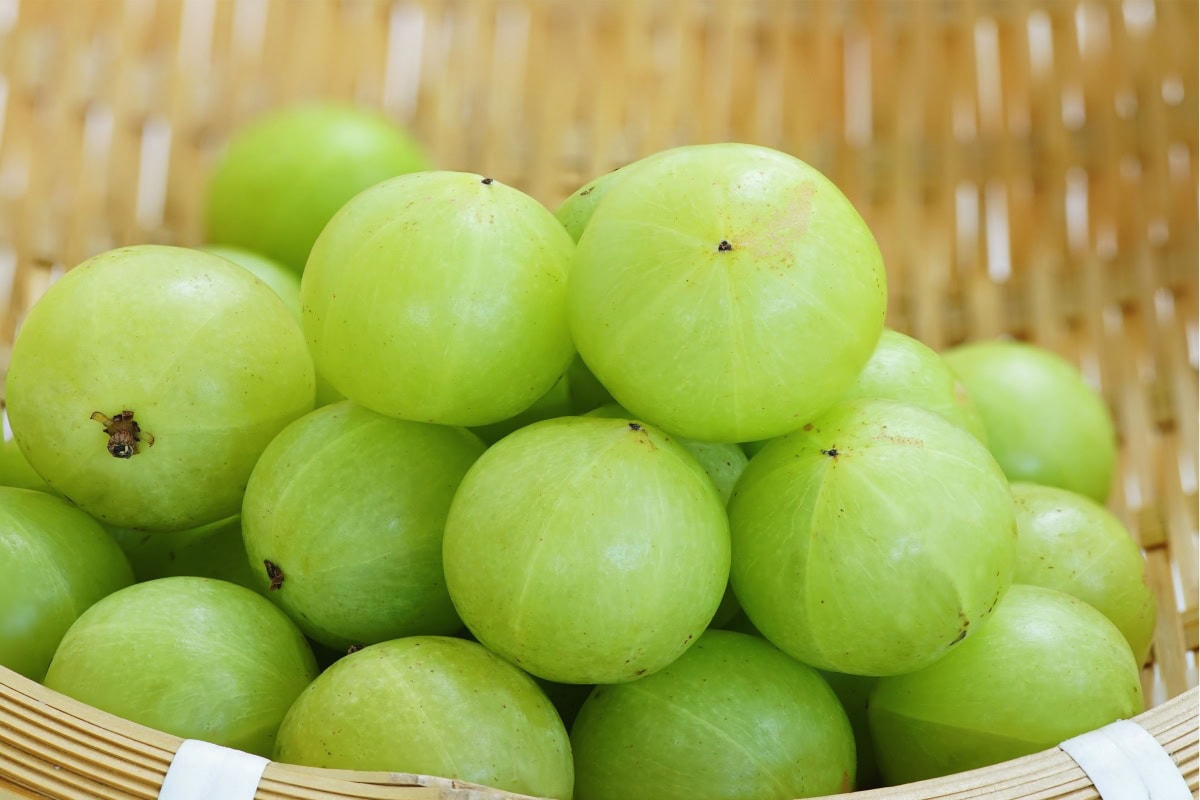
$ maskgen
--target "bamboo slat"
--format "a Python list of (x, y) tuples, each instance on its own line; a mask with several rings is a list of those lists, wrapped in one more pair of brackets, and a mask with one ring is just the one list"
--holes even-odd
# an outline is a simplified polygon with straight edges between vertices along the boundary
[[(1074, 361), (1103, 396), (1119, 425), (1120, 458), (1110, 504), (1143, 548), (1160, 612), (1152, 659), (1143, 672), (1149, 721), (1197, 792), (1198, 487), (1198, 408), (1197, 3), (1192, 0), (126, 0), (0, 0), (0, 373), (20, 321), (41, 292), (62, 272), (99, 251), (136, 242), (200, 244), (205, 178), (230, 133), (266, 109), (322, 97), (381, 109), (414, 132), (440, 167), (487, 173), (553, 206), (587, 179), (641, 156), (680, 144), (738, 139), (780, 148), (813, 163), (847, 192), (877, 236), (890, 274), (889, 324), (940, 349), (968, 339), (1008, 335), (1043, 345)], [(0, 797), (32, 787), (49, 797), (154, 797), (177, 741), (68, 701), (0, 671)], [(1055, 751), (937, 782), (860, 794), (865, 798), (1095, 798), (1094, 791), (1070, 759)], [(500, 797), (439, 779), (326, 772), (272, 764), (258, 797)]]

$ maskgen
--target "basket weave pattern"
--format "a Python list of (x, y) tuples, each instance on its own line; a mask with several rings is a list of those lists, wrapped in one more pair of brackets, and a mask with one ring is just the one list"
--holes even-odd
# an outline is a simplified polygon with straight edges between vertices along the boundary
[[(792, 152), (827, 173), (856, 204), (878, 239), (890, 274), (889, 324), (937, 348), (1005, 333), (1049, 347), (1072, 360), (1101, 391), (1119, 425), (1122, 452), (1110, 504), (1143, 546), (1160, 613), (1152, 663), (1142, 673), (1148, 706), (1194, 794), (1197, 790), (1196, 691), (1197, 619), (1197, 4), (1191, 0), (578, 0), (0, 0), (0, 371), (21, 318), (57, 273), (104, 249), (141, 242), (199, 244), (205, 175), (230, 132), (266, 108), (309, 99), (340, 98), (383, 109), (415, 132), (440, 167), (482, 172), (554, 205), (591, 176), (676, 144), (737, 140)], [(0, 787), (36, 787), (53, 797), (153, 798), (178, 740), (98, 713), (2, 672), (0, 676)], [(1091, 784), (1065, 756), (1051, 752), (939, 782), (861, 795), (882, 798), (1095, 798)], [(412, 776), (337, 773), (271, 765), (258, 798), (501, 796)]]

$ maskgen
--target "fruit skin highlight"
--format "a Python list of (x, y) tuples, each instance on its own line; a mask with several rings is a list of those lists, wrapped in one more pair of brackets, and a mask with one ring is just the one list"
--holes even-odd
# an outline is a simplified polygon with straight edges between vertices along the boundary
[(574, 352), (566, 319), (566, 283), (573, 252), (572, 241), (552, 215), (529, 196), (483, 176), (453, 172), (426, 172), (390, 179), (360, 194), (338, 212), (314, 246), (301, 286), (302, 321), (318, 371), (339, 393), (378, 413), (415, 421), (458, 426), (479, 426), (506, 420), (523, 411), (548, 392), (566, 370)]
[(850, 724), (835, 694), (815, 670), (791, 659), (762, 639), (728, 631), (709, 630), (685, 654), (660, 672), (631, 683), (596, 687), (578, 714), (571, 733), (576, 765), (576, 800), (784, 800), (848, 791), (854, 786), (855, 746)]
[(237, 133), (215, 167), (208, 188), (206, 208), (206, 236), (213, 244), (239, 246), (279, 262), (299, 273), (303, 270), (311, 248), (326, 224), (343, 205), (360, 192), (390, 177), (431, 168), (429, 162), (415, 141), (402, 129), (378, 114), (353, 107), (329, 104), (317, 104), (288, 108), (261, 117)]
[(878, 680), (870, 698), (868, 713), (877, 756), (885, 780), (890, 784), (921, 780), (997, 763), (1050, 748), (1069, 738), (1139, 714), (1144, 709), (1139, 668), (1122, 634), (1105, 616), (1082, 601), (1054, 590), (1015, 584), (980, 631), (936, 663), (918, 672)]
[(987, 450), (972, 435), (933, 412), (889, 400), (856, 400), (838, 404), (800, 431), (772, 442), (750, 461), (730, 500), (733, 589), (748, 617), (767, 639), (793, 657), (826, 671), (875, 676), (909, 672), (933, 663), (970, 636), (983, 624), (1012, 581), (1016, 547), (1016, 526), (1007, 481)]
[[(83, 262), (54, 283), (31, 310), (15, 342), (7, 383), (8, 412), (15, 439), (32, 467), (57, 491), (102, 522), (116, 527), (166, 531), (192, 528), (237, 515), (248, 476), (263, 448), (284, 426), (314, 406), (314, 372), (301, 331), (287, 307), (268, 286), (225, 258), (190, 249), (142, 244), (107, 252)], [(128, 411), (140, 430), (140, 441), (127, 443), (126, 457), (114, 457), (113, 442), (98, 414), (113, 420)]]
[(279, 725), (295, 698), (317, 675), (316, 663), (307, 642), (290, 620), (267, 600), (248, 589), (222, 581), (197, 577), (170, 577), (132, 585), (99, 601), (81, 616), (63, 638), (46, 675), (45, 686), (112, 714), (185, 738), (195, 738), (269, 757)]
[(478, 783), (511, 792), (567, 800), (572, 796), (573, 768), (569, 738), (552, 703), (530, 677), (481, 646), (465, 640), (440, 637), (407, 637), (374, 645), (338, 660), (300, 695), (282, 724), (273, 759), (281, 762), (328, 768), (389, 771), (440, 776)]
[(678, 148), (636, 165), (610, 188), (584, 228), (568, 284), (571, 333), (585, 363), (621, 406), (670, 433), (704, 441), (739, 442), (773, 437), (794, 430), (837, 401), (865, 365), (882, 330), (886, 305), (886, 278), (879, 249), (864, 222), (843, 194), (817, 170), (786, 154), (752, 145), (720, 144)]
[(96, 601), (134, 582), (134, 575), (124, 555), (99, 524), (64, 500), (41, 491), (5, 487), (0, 489), (0, 664), (34, 680), (41, 681), (58, 644), (73, 622)]
[(563, 417), (524, 427), (492, 446), (469, 470), (452, 501), (445, 529), (444, 564), (447, 586), (461, 618), (482, 644), (534, 675), (559, 683), (610, 683), (632, 680), (665, 667), (693, 644), (716, 612), (729, 576), (729, 534), (724, 508), (713, 482), (687, 451), (655, 428), (627, 420)]
[(1008, 341), (973, 342), (947, 351), (942, 355), (971, 394), (986, 430), (989, 447), (1010, 481), (1054, 486), (1081, 494), (1103, 503), (1108, 496), (1116, 464), (1116, 436), (1113, 422), (1101, 396), (1090, 387), (1074, 366), (1056, 354), (1034, 345)]

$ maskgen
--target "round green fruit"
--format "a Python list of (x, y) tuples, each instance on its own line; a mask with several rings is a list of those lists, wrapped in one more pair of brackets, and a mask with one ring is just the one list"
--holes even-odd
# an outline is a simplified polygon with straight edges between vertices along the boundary
[(3, 441), (0, 445), (0, 486), (30, 489), (53, 493), (53, 489), (49, 485), (33, 468), (22, 453), (16, 440), (10, 438)]
[[(748, 458), (740, 446), (728, 443), (702, 442), (688, 439), (684, 437), (672, 437), (680, 445), (689, 452), (713, 482), (723, 502), (727, 503), (740, 476), (748, 462)], [(615, 404), (607, 404), (589, 412), (583, 416), (637, 421), (629, 412)]]
[[(236, 247), (212, 245), (202, 248), (206, 251), (224, 258), (235, 263), (249, 271), (272, 288), (293, 314), (296, 319), (300, 320), (300, 277), (295, 271), (265, 257)], [(346, 399), (320, 375), (316, 375), (316, 403), (318, 407), (331, 404)]]
[(474, 642), (442, 637), (411, 637), (373, 645), (337, 661), (300, 695), (281, 726), (274, 760), (317, 767), (413, 773), (469, 781), (512, 792), (568, 800), (572, 796), (573, 770), (569, 738), (554, 707), (536, 683), (527, 675)]
[(313, 243), (334, 214), (356, 194), (390, 177), (430, 168), (427, 159), (413, 140), (395, 124), (372, 112), (339, 105), (311, 105), (291, 108), (265, 115), (236, 134), (215, 168), (208, 190), (206, 230), (210, 242), (241, 247), (260, 254), (302, 272)]
[(977, 426), (971, 414), (970, 398), (961, 389), (945, 361), (934, 351), (915, 339), (890, 329), (885, 329), (866, 365), (849, 391), (843, 396), (843, 400), (874, 398), (896, 400), (934, 412), (975, 435)]
[(568, 368), (567, 375), (570, 407), (571, 413), (579, 415), (584, 414), (606, 404), (613, 404), (613, 399), (611, 395), (590, 371), (577, 353)]
[(207, 246), (202, 250), (217, 255), (240, 266), (268, 285), (281, 299), (298, 321), (300, 316), (300, 277), (295, 271), (265, 257), (241, 248), (228, 246)]
[(379, 413), (422, 422), (475, 427), (514, 417), (548, 392), (565, 371), (574, 353), (566, 318), (566, 282), (573, 251), (572, 241), (550, 213), (530, 197), (490, 179), (466, 173), (427, 172), (390, 179), (357, 196), (336, 215), (316, 243), (302, 282), (302, 319), (319, 373), (348, 398)]
[(1014, 513), (1006, 479), (985, 448), (968, 433), (933, 412), (888, 400), (857, 400), (839, 404), (803, 429), (770, 444), (751, 460), (730, 501), (733, 588), (746, 614), (766, 638), (791, 656), (825, 670), (863, 675), (889, 675), (913, 671), (936, 661), (979, 628), (1012, 582), (1016, 547)]
[(347, 401), (319, 409), (291, 424), (267, 447), (255, 468), (245, 494), (242, 521), (245, 549), (259, 584), (309, 637), (337, 650), (417, 634), (451, 634), (462, 627), (447, 592), (442, 565), (442, 534), (452, 497), (468, 468), (485, 451), (482, 443), (467, 430), (387, 418)]
[(271, 289), (226, 259), (191, 249), (144, 245), (102, 253), (73, 269), (46, 291), (24, 322), (13, 349), (7, 385), (9, 415), (15, 437), (29, 463), (58, 492), (101, 521), (117, 527), (153, 530), (184, 530), (236, 515), (249, 474), (264, 447), (285, 425), (313, 408), (314, 369), (296, 320)]
[(626, 420), (564, 417), (524, 427), (493, 446), (470, 468), (451, 505), (444, 536), (445, 580), (462, 619), (481, 643), (536, 676), (562, 683), (609, 683), (632, 680), (665, 667), (693, 644), (718, 608), (728, 577), (729, 541), (726, 515), (713, 483), (686, 450), (655, 428)]
[[(709, 477), (717, 489), (723, 503), (727, 504), (735, 486), (748, 461), (746, 454), (739, 445), (727, 443), (701, 442), (680, 437), (673, 437), (676, 442), (689, 452)], [(709, 624), (709, 628), (721, 628), (740, 612), (740, 607), (731, 587), (727, 585), (720, 604)], [(615, 404), (609, 403), (591, 411), (583, 416), (636, 421), (626, 410)]]
[(848, 791), (854, 786), (854, 741), (849, 722), (834, 693), (816, 671), (787, 657), (761, 638), (716, 629), (703, 634), (693, 647), (665, 669), (633, 683), (596, 687), (577, 716), (571, 736), (576, 766), (576, 800), (787, 800)]
[(878, 678), (823, 671), (821, 674), (837, 696), (847, 716), (854, 734), (857, 770), (855, 785), (856, 790), (872, 789), (881, 785), (881, 779), (870, 732), (868, 714), (868, 700)]
[(1116, 439), (1113, 422), (1101, 396), (1086, 383), (1077, 369), (1056, 354), (1035, 346), (1016, 342), (994, 341), (967, 344), (946, 352), (944, 357), (972, 396), (987, 433), (988, 446), (1010, 480), (1060, 487), (1102, 502), (1107, 498), (1115, 469)]
[(554, 213), (556, 217), (577, 244), (600, 203), (615, 186), (642, 166), (664, 156), (671, 155), (682, 148), (673, 148), (656, 152), (612, 170), (597, 177), (583, 185), (561, 203)]
[(123, 554), (98, 523), (64, 500), (40, 491), (5, 487), (0, 489), (0, 664), (36, 681), (42, 679), (58, 644), (73, 622), (94, 602), (132, 583), (135, 578)]
[(535, 681), (550, 700), (559, 714), (565, 727), (569, 730), (583, 704), (590, 694), (594, 686), (587, 684), (569, 684), (557, 683), (534, 677)]
[(475, 427), (471, 429), (481, 440), (488, 444), (493, 444), (514, 431), (533, 423), (546, 419), (569, 415), (570, 409), (568, 379), (565, 374), (551, 388), (548, 392), (523, 411), (508, 419), (488, 425)]
[(1137, 545), (1120, 521), (1108, 510), (1091, 499), (1057, 488), (1018, 483), (1012, 485), (1018, 531), (1015, 582), (1054, 589), (1081, 599), (1106, 615), (1124, 635), (1139, 663), (1144, 663), (1149, 653), (1156, 622), (1156, 601), (1145, 580), (1145, 561)]
[(615, 184), (594, 211), (580, 240), (568, 287), (568, 311), (574, 341), (588, 367), (621, 405), (670, 433), (705, 441), (737, 442), (773, 437), (796, 429), (839, 399), (866, 363), (884, 326), (886, 280), (881, 255), (865, 223), (842, 193), (814, 168), (786, 154), (752, 145), (720, 144), (678, 148), (647, 160)]
[(264, 598), (243, 587), (221, 581), (195, 577), (170, 577), (133, 585), (104, 598), (81, 615), (60, 643), (46, 676), (45, 686), (115, 715), (184, 738), (195, 738), (265, 756), (271, 753), (279, 725), (296, 696), (318, 675), (314, 657), (302, 635), (285, 615)]
[(171, 532), (150, 532), (109, 527), (108, 531), (125, 553), (139, 582), (175, 576), (207, 577), (226, 581), (264, 593), (248, 563), (243, 544), (240, 516), (188, 530)]
[(879, 680), (869, 700), (869, 719), (883, 778), (891, 784), (921, 780), (985, 766), (1051, 748), (1067, 739), (1142, 712), (1143, 700), (1138, 666), (1122, 634), (1105, 616), (1080, 600), (1049, 589), (1014, 584), (983, 629), (937, 663), (914, 673)]
[(955, 401), (958, 408), (958, 415), (963, 427), (967, 430), (986, 446), (989, 444), (987, 432), (983, 419), (969, 391), (963, 383), (956, 378), (954, 384)]
[(618, 177), (623, 177), (625, 172), (613, 170), (590, 181), (570, 195), (554, 212), (556, 217), (574, 241), (578, 242), (600, 201), (617, 182)]

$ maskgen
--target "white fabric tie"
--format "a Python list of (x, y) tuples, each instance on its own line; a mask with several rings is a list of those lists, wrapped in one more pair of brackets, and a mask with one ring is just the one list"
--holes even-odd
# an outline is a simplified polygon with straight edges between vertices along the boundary
[(158, 800), (253, 800), (257, 788), (269, 760), (259, 756), (202, 741), (189, 739), (183, 741), (170, 764), (158, 796)]
[(1183, 777), (1169, 755), (1145, 729), (1132, 721), (1122, 720), (1063, 742), (1060, 747), (1074, 759), (1092, 781), (1102, 800), (1192, 800), (1192, 795)]

